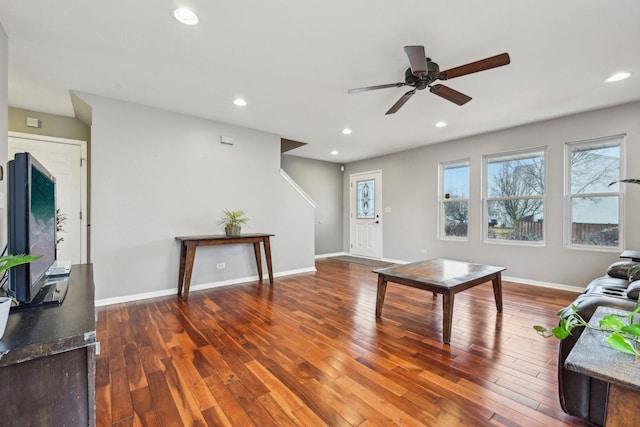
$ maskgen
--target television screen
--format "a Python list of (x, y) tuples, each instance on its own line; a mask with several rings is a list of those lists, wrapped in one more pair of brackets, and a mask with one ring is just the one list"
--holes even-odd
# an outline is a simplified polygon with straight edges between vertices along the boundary
[(30, 267), (30, 277), (31, 283), (34, 283), (44, 276), (49, 267), (55, 262), (55, 252), (50, 249), (55, 248), (56, 242), (56, 212), (55, 187), (54, 182), (36, 167), (31, 163), (31, 181), (29, 223), (30, 238), (29, 245), (29, 254), (34, 255), (42, 255), (42, 258), (32, 262)]
[(8, 166), (8, 252), (13, 255), (24, 254), (42, 256), (35, 261), (13, 267), (9, 270), (9, 291), (18, 304), (17, 308), (25, 308), (30, 305), (53, 304), (60, 304), (66, 293), (61, 292), (62, 287), (47, 281), (47, 271), (54, 263), (56, 259), (56, 181), (53, 175), (29, 153), (18, 153)]

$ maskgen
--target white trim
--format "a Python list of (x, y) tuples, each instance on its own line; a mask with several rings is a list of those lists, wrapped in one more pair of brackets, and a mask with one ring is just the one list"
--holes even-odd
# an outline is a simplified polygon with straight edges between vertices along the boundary
[[(150, 292), (96, 300), (94, 305), (97, 307), (148, 299), (173, 295), (177, 295), (177, 289), (173, 288)], [(258, 279), (258, 275), (248, 277), (209, 283), (194, 285), (190, 287), (190, 292), (226, 286), (254, 282)], [(280, 277), (304, 273), (312, 273), (316, 271), (315, 267), (308, 268), (276, 273), (273, 277)], [(263, 275), (263, 282), (268, 279), (268, 275)]]
[[(544, 146), (527, 148), (517, 150), (491, 154), (482, 155), (481, 192), (482, 214), (482, 242), (520, 246), (532, 246), (545, 247), (547, 242), (547, 226), (548, 188), (547, 181), (548, 177), (547, 166), (547, 152), (548, 146)], [(541, 199), (543, 203), (542, 217), (543, 221), (542, 240), (537, 242), (514, 240), (493, 239), (489, 238), (489, 229), (488, 222), (490, 217), (488, 205), (490, 201), (513, 199), (526, 199)], [(488, 181), (489, 177), (488, 169), (491, 161), (497, 159), (503, 161), (509, 161), (519, 159), (524, 159), (537, 157), (541, 153), (544, 168), (543, 173), (543, 189), (544, 191), (542, 196), (521, 196), (499, 197), (489, 197), (489, 185)]]
[(39, 140), (44, 141), (61, 143), (74, 145), (78, 145), (78, 143), (86, 143), (86, 141), (67, 138), (64, 138), (34, 134), (25, 133), (21, 132), (9, 131), (8, 136), (19, 138), (34, 140)]
[(411, 262), (409, 261), (400, 260), (385, 258), (380, 259), (383, 261), (392, 263), (397, 264), (408, 264)]
[(584, 287), (579, 287), (567, 285), (548, 282), (539, 281), (507, 276), (502, 276), (502, 281), (515, 282), (513, 283), (528, 285), (553, 289), (560, 290), (570, 291), (580, 293), (584, 292)]
[[(619, 252), (625, 248), (625, 232), (626, 228), (625, 215), (625, 185), (619, 184), (618, 194), (612, 192), (600, 193), (586, 193), (574, 196), (571, 191), (571, 178), (572, 172), (571, 155), (575, 147), (586, 147), (600, 143), (604, 146), (609, 146), (617, 144), (619, 151), (619, 180), (626, 176), (626, 133), (568, 142), (564, 142), (564, 174), (563, 197), (563, 244), (566, 249), (574, 250), (604, 252)], [(573, 197), (597, 197), (601, 195), (607, 197), (618, 197), (618, 246), (597, 246), (572, 244), (572, 201)]]
[(340, 256), (350, 256), (350, 254), (346, 252), (338, 252), (336, 253), (331, 253), (325, 254), (315, 255), (315, 259), (320, 259), (333, 257)]
[[(579, 287), (555, 283), (539, 281), (507, 276), (502, 276), (502, 280), (515, 283), (534, 286), (582, 293), (585, 289)], [(355, 256), (345, 252), (330, 254), (316, 255), (316, 259), (326, 258), (334, 256)], [(400, 260), (385, 258), (380, 259), (374, 259), (397, 264), (409, 264), (411, 261)], [(365, 257), (358, 257), (361, 258), (370, 259)]]
[[(471, 183), (471, 163), (470, 158), (457, 160), (440, 162), (438, 169), (438, 186), (437, 203), (438, 207), (437, 224), (437, 235), (440, 240), (446, 241), (469, 242), (469, 219), (471, 215), (470, 201)], [(467, 235), (462, 237), (456, 236), (446, 236), (444, 228), (446, 223), (445, 214), (445, 203), (455, 202), (467, 202)], [(467, 166), (467, 198), (453, 199), (447, 202), (444, 196), (446, 193), (444, 187), (445, 183), (444, 174), (448, 167)]]
[(379, 251), (380, 257), (374, 259), (382, 259), (382, 255), (384, 251), (384, 204), (382, 188), (383, 186), (383, 172), (381, 168), (369, 171), (361, 172), (350, 174), (349, 179), (349, 251), (348, 255), (353, 256), (361, 256), (363, 255), (353, 254), (354, 241), (356, 240), (356, 234), (355, 223), (357, 219), (357, 204), (356, 200), (357, 194), (357, 187), (353, 184), (357, 182), (359, 177), (370, 175), (377, 175), (380, 181), (376, 183), (375, 195), (379, 195), (380, 204), (379, 208), (381, 213), (376, 216), (380, 229), (380, 234)]
[(298, 193), (314, 208), (318, 208), (319, 205), (292, 179), (283, 169), (280, 169), (280, 174)]
[[(97, 300), (95, 302), (96, 307), (106, 306), (116, 304), (167, 296), (172, 296), (176, 295), (176, 289), (173, 288), (145, 293), (128, 295)], [(513, 282), (519, 284), (569, 291), (578, 293), (582, 293), (584, 288), (560, 284), (532, 280), (506, 276), (502, 276), (503, 282)], [(195, 285), (190, 288), (190, 291), (196, 291), (253, 282), (257, 280), (258, 275), (249, 277), (210, 283)], [(315, 267), (303, 269), (293, 270), (274, 274), (274, 277), (281, 277), (298, 274), (307, 273), (313, 273), (317, 271)], [(348, 253), (342, 252), (334, 254), (325, 254), (316, 256), (316, 259), (342, 255), (348, 256)], [(409, 261), (389, 259), (384, 258), (383, 261), (399, 264), (408, 264)], [(268, 276), (262, 279), (268, 280)]]

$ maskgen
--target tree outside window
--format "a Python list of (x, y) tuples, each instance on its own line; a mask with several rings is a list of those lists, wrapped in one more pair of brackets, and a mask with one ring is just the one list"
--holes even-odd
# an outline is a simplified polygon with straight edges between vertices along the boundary
[(570, 246), (583, 247), (620, 248), (620, 188), (618, 184), (609, 187), (609, 183), (621, 179), (621, 145), (622, 137), (614, 137), (576, 143), (570, 143), (566, 145), (567, 150), (568, 172), (567, 192), (569, 201), (570, 223), (567, 228), (568, 232), (568, 241)]
[(485, 159), (486, 195), (485, 213), (487, 219), (485, 231), (486, 239), (495, 240), (530, 242), (540, 242), (544, 240), (543, 228), (545, 187), (544, 183), (544, 151), (538, 150), (533, 152), (487, 157)]
[(466, 161), (451, 163), (441, 165), (442, 181), (441, 194), (441, 236), (449, 238), (466, 238), (468, 234), (469, 194), (469, 162)]

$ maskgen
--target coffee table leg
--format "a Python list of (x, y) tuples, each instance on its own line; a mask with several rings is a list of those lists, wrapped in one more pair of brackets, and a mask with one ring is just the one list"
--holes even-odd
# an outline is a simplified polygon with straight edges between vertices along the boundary
[(443, 292), (443, 342), (448, 345), (450, 342), (452, 326), (452, 320), (454, 300), (454, 294), (450, 292)]
[(497, 311), (502, 312), (503, 310), (502, 291), (501, 272), (498, 272), (492, 280), (494, 292), (494, 296), (496, 303)]
[(377, 289), (376, 310), (376, 317), (381, 317), (382, 309), (386, 293), (387, 283), (382, 274), (379, 274), (378, 279)]

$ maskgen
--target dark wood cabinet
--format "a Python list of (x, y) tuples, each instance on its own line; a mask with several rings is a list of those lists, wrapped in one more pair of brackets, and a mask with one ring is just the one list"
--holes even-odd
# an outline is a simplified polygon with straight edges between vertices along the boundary
[(10, 314), (6, 331), (0, 343), (0, 419), (3, 426), (95, 426), (95, 374), (96, 338), (93, 271), (91, 265), (74, 265), (71, 270), (68, 293), (62, 305), (26, 309)]

